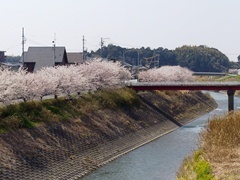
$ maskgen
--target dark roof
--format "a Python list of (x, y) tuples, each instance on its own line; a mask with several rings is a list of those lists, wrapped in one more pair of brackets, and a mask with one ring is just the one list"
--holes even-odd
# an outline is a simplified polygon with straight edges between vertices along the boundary
[(22, 65), (19, 63), (14, 63), (2, 62), (4, 63), (0, 63), (2, 65), (10, 67), (20, 67)]
[(132, 67), (132, 65), (128, 63), (124, 62), (121, 64), (125, 67)]
[(133, 66), (133, 69), (144, 70), (150, 69), (146, 67), (141, 65), (137, 65), (139, 66)]
[[(29, 47), (28, 51), (26, 52), (24, 52), (24, 63), (35, 63), (34, 71), (40, 70), (42, 67), (46, 67), (53, 66), (57, 63), (63, 63), (64, 59), (64, 55), (66, 54), (66, 50), (65, 47), (55, 47), (55, 60), (54, 57), (54, 48), (52, 47)], [(22, 57), (20, 61), (21, 63), (22, 61)]]
[(71, 53), (67, 53), (68, 61), (68, 63), (72, 64), (79, 63), (77, 64), (83, 63), (83, 60), (82, 53), (78, 52), (79, 53), (75, 52), (69, 52)]
[(6, 68), (6, 67), (12, 69), (10, 70), (18, 71), (18, 70), (21, 65), (20, 63), (9, 63), (3, 62), (5, 63), (0, 63), (0, 66)]

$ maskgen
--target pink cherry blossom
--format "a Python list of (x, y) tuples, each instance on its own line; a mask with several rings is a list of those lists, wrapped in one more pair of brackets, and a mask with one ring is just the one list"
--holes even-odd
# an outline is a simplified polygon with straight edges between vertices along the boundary
[(193, 81), (193, 79), (192, 72), (186, 68), (185, 68), (178, 66), (163, 66), (159, 68), (150, 69), (146, 71), (143, 71), (138, 74), (138, 77), (139, 81), (146, 82), (174, 82), (179, 81), (177, 82)]
[(0, 101), (6, 104), (10, 103), (14, 100), (22, 99), (25, 101), (35, 99), (41, 99), (45, 96), (50, 95), (56, 95), (54, 96), (65, 95), (70, 96), (74, 94), (80, 94), (85, 92), (94, 91), (98, 89), (107, 88), (115, 88), (124, 86), (124, 81), (130, 79), (131, 75), (129, 71), (123, 67), (117, 62), (105, 61), (98, 59), (94, 59), (83, 64), (77, 65), (62, 66), (50, 67), (45, 67), (38, 71), (34, 73), (29, 73), (21, 68), (16, 72), (6, 68), (0, 69)]

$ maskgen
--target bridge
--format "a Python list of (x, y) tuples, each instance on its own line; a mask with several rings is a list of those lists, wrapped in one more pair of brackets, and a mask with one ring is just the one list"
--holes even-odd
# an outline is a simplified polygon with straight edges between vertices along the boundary
[(225, 90), (227, 91), (228, 99), (228, 110), (230, 111), (234, 110), (234, 95), (236, 90), (240, 90), (240, 83), (238, 82), (132, 82), (128, 82), (127, 81), (126, 86), (133, 89), (137, 91), (148, 90), (212, 90), (216, 91)]
[(195, 76), (223, 76), (228, 75), (226, 73), (218, 72), (193, 72), (192, 75)]

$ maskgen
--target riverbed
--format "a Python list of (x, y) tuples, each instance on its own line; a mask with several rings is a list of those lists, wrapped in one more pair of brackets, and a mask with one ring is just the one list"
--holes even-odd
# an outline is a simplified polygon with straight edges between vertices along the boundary
[[(189, 154), (197, 148), (199, 141), (199, 134), (202, 130), (209, 119), (210, 118), (215, 115), (219, 115), (223, 114), (227, 112), (228, 104), (228, 98), (226, 94), (220, 93), (210, 92), (211, 95), (215, 100), (218, 104), (218, 108), (211, 112), (174, 131), (152, 142), (145, 145), (98, 169), (87, 176), (84, 177), (83, 180), (172, 180), (176, 179), (176, 173), (183, 159)], [(238, 109), (238, 105), (240, 105), (240, 99), (235, 96), (235, 109)]]

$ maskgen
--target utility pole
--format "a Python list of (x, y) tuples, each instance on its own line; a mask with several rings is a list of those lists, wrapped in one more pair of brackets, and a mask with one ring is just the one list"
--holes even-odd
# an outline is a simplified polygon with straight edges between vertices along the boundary
[(123, 49), (123, 57), (122, 64), (124, 64), (125, 60), (125, 53)]
[(25, 59), (24, 54), (24, 49), (25, 39), (24, 32), (24, 28), (22, 28), (22, 66), (24, 69), (24, 59), (25, 61), (24, 57)]
[(84, 63), (85, 59), (84, 50), (85, 48), (84, 49), (85, 44), (85, 40), (83, 35), (83, 47), (82, 58)]
[(54, 56), (53, 59), (53, 68), (55, 66), (56, 58), (56, 33), (54, 33), (54, 41), (52, 41), (53, 45)]
[(160, 67), (160, 62), (159, 58), (160, 54), (157, 54), (158, 60), (157, 58), (158, 68)]
[(158, 68), (160, 66), (160, 62), (159, 58), (160, 54), (156, 54), (156, 52), (154, 49), (153, 60), (153, 66), (154, 68)]
[(100, 50), (100, 57), (102, 57), (102, 49), (104, 45), (104, 39), (110, 39), (108, 38), (101, 38), (100, 47), (101, 47)]
[(138, 66), (140, 66), (140, 59), (139, 50), (138, 53)]
[(156, 65), (155, 67), (156, 63), (155, 65), (156, 55), (155, 50), (154, 48), (153, 59), (153, 66), (155, 69)]
[(100, 47), (101, 47), (100, 50), (100, 57), (102, 57), (102, 50), (104, 43), (103, 38), (101, 38)]

